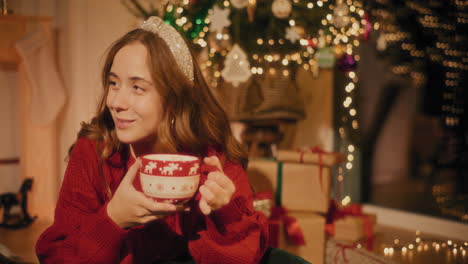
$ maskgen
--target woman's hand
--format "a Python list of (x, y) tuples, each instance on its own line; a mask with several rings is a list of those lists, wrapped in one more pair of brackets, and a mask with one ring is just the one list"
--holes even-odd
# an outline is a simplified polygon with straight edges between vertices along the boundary
[(204, 162), (209, 165), (216, 167), (219, 171), (210, 172), (205, 182), (199, 189), (201, 196), (199, 206), (203, 214), (208, 215), (213, 211), (219, 209), (229, 203), (236, 189), (234, 184), (231, 179), (224, 174), (221, 163), (217, 156), (212, 156), (204, 158)]
[(133, 181), (141, 166), (141, 162), (138, 158), (135, 163), (130, 167), (108, 205), (107, 206), (107, 211), (108, 215), (116, 224), (122, 228), (127, 228), (135, 225), (142, 224), (161, 218), (168, 214), (176, 211), (176, 205), (165, 203), (159, 203), (145, 196), (143, 193), (136, 190), (133, 185)]

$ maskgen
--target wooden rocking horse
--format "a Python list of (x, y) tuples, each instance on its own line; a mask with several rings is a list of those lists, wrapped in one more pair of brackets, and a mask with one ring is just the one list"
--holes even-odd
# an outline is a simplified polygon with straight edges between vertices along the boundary
[[(3, 218), (0, 227), (12, 229), (16, 229), (24, 227), (29, 225), (38, 217), (31, 217), (27, 210), (27, 193), (32, 190), (33, 179), (27, 177), (23, 182), (18, 193), (8, 193), (0, 194), (0, 208), (3, 208)], [(20, 206), (21, 210), (21, 215), (14, 215), (9, 211), (15, 206)]]

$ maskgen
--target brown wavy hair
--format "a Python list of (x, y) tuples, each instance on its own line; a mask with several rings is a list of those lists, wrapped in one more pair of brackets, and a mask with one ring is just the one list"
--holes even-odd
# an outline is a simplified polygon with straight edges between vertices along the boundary
[(214, 97), (204, 78), (192, 52), (194, 75), (194, 82), (190, 81), (179, 68), (166, 42), (156, 34), (140, 29), (136, 29), (129, 32), (112, 44), (108, 50), (102, 73), (102, 84), (104, 91), (99, 103), (96, 116), (88, 123), (83, 122), (77, 137), (86, 137), (96, 141), (99, 158), (99, 168), (103, 185), (109, 199), (111, 195), (109, 185), (104, 178), (102, 166), (106, 159), (115, 153), (129, 147), (119, 141), (116, 134), (113, 120), (106, 104), (106, 99), (109, 89), (109, 75), (115, 55), (124, 46), (137, 42), (143, 44), (148, 52), (148, 62), (153, 83), (161, 97), (164, 111), (158, 126), (156, 145), (161, 152), (170, 153), (184, 152), (199, 156), (205, 155), (209, 146), (225, 154), (227, 159), (240, 164), (245, 168), (247, 161), (247, 155), (245, 150), (237, 140), (233, 137), (227, 115)]

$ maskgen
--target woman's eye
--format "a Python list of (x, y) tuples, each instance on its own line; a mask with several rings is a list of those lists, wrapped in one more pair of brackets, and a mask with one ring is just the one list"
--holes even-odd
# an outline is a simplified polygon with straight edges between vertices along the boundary
[(118, 84), (114, 81), (109, 81), (109, 85), (112, 89), (112, 87), (116, 87), (117, 85)]
[(133, 87), (136, 91), (141, 92), (145, 91), (145, 89), (139, 86), (135, 85)]

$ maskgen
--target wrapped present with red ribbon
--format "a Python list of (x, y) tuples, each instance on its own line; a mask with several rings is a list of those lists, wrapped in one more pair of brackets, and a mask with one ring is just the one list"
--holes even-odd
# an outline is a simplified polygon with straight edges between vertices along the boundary
[(367, 249), (372, 250), (373, 240), (374, 235), (373, 230), (374, 226), (376, 223), (376, 215), (364, 214), (362, 211), (362, 206), (359, 204), (352, 204), (342, 208), (338, 207), (336, 202), (332, 200), (330, 204), (330, 208), (326, 217), (326, 225), (325, 229), (327, 234), (338, 241), (356, 242), (364, 238), (366, 247)]
[(345, 159), (345, 154), (338, 152), (330, 152), (323, 150), (321, 147), (315, 146), (314, 147), (304, 148), (296, 148), (296, 150), (278, 150), (276, 157), (278, 161), (299, 163), (320, 165), (319, 166), (331, 167), (338, 164), (343, 162)]
[(293, 217), (289, 215), (287, 209), (281, 206), (272, 206), (273, 202), (272, 198), (272, 194), (269, 192), (260, 192), (254, 194), (254, 202), (253, 200), (254, 209), (263, 213), (268, 217), (269, 223), (270, 234), (269, 239), (269, 245), (273, 247), (279, 247), (279, 243), (280, 231), (281, 227), (284, 227), (285, 232), (288, 242), (294, 245), (300, 246), (305, 245), (304, 235), (300, 226), (297, 220)]
[[(312, 213), (290, 211), (281, 206), (273, 206), (268, 214), (271, 216), (268, 218), (269, 230), (269, 246), (282, 249), (302, 257), (312, 263), (323, 264), (325, 245), (325, 218), (320, 215)], [(254, 193), (254, 209), (263, 212), (272, 204), (272, 196), (271, 192)]]
[[(288, 211), (287, 215), (294, 218), (297, 224), (291, 224), (289, 232), (293, 234), (289, 235), (286, 235), (287, 229), (280, 229), (280, 234), (278, 243), (280, 248), (299, 256), (312, 263), (317, 264), (324, 264), (325, 242), (326, 236), (324, 231), (325, 229), (325, 218), (318, 214), (310, 212)], [(294, 234), (296, 231), (296, 226), (300, 226), (303, 234), (303, 238), (305, 242), (305, 245), (298, 245), (293, 243), (291, 239), (294, 239)]]
[(284, 163), (280, 161), (261, 159), (254, 159), (249, 162), (247, 170), (249, 181), (256, 192), (271, 192), (274, 196), (275, 204), (284, 206), (292, 211), (300, 211), (324, 213), (328, 211), (330, 196), (331, 179), (330, 168), (310, 164), (288, 163)]

